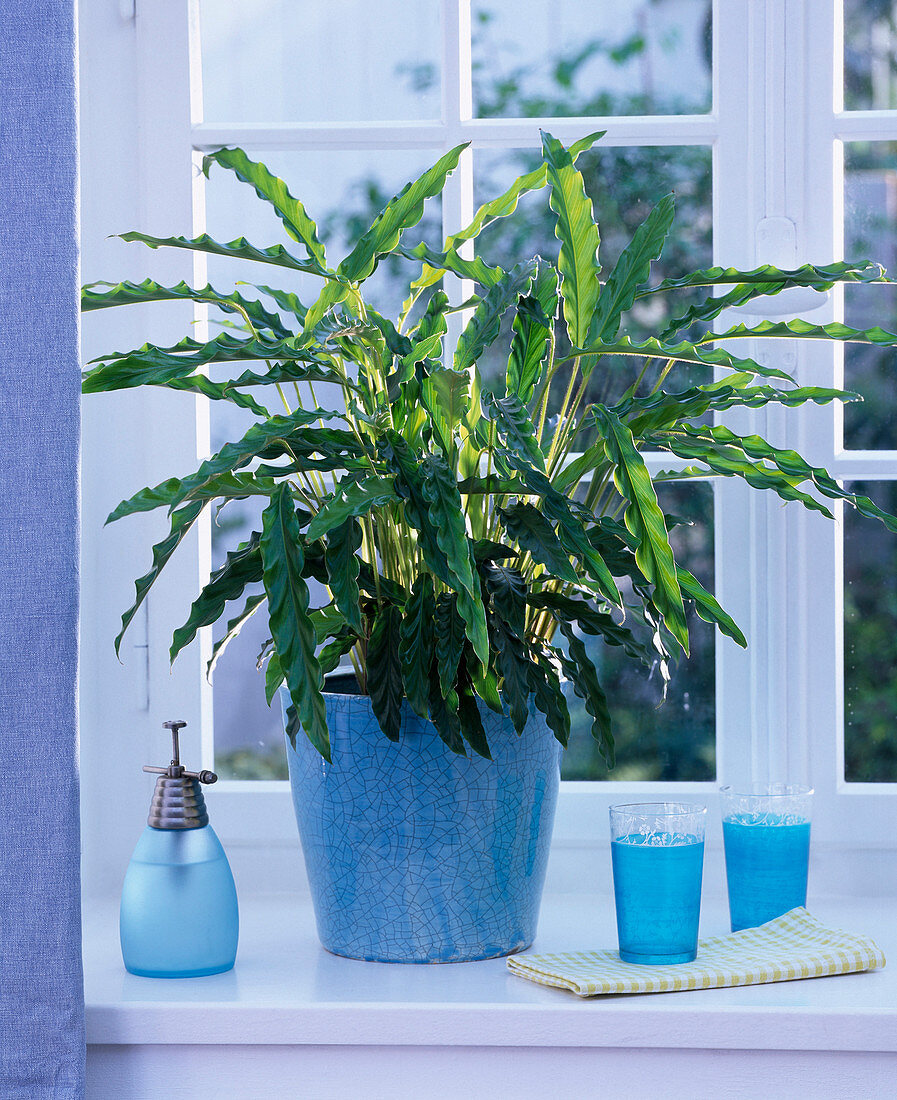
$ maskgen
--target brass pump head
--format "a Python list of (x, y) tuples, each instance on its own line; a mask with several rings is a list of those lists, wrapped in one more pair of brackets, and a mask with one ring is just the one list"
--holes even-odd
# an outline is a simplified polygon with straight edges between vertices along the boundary
[(218, 776), (209, 770), (197, 772), (187, 772), (179, 760), (179, 731), (188, 724), (183, 721), (165, 721), (162, 726), (172, 731), (172, 759), (169, 767), (144, 766), (143, 771), (158, 775), (147, 823), (156, 829), (177, 830), (200, 828), (208, 824), (209, 819), (200, 785), (216, 783)]

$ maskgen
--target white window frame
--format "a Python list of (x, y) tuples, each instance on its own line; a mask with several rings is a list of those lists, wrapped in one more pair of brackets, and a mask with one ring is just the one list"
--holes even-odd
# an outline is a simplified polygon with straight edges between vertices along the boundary
[[(842, 140), (897, 140), (897, 111), (844, 112), (842, 102), (840, 0), (713, 0), (713, 110), (705, 115), (618, 118), (481, 120), (472, 118), (469, 0), (441, 0), (444, 33), (442, 121), (433, 123), (210, 125), (202, 123), (195, 0), (86, 0), (82, 5), (84, 276), (94, 278), (204, 279), (203, 257), (138, 250), (102, 238), (134, 227), (159, 235), (202, 230), (202, 189), (195, 170), (201, 151), (235, 143), (246, 149), (447, 148), (470, 139), (474, 147), (517, 148), (531, 143), (540, 123), (566, 143), (598, 128), (607, 130), (603, 146), (705, 144), (713, 150), (714, 262), (751, 268), (766, 261), (788, 266), (842, 256)], [(207, 415), (185, 396), (136, 391), (85, 401), (82, 722), (85, 879), (91, 892), (115, 891), (146, 810), (151, 786), (139, 766), (164, 758), (163, 719), (186, 716), (200, 727), (205, 767), (211, 762), (211, 694), (204, 680), (202, 645), (187, 648), (169, 675), (166, 657), (173, 622), (166, 608), (188, 606), (208, 568), (207, 530), (178, 552), (183, 566), (160, 581), (126, 639), (124, 672), (111, 655), (111, 640), (160, 520), (138, 516), (100, 531), (104, 515), (119, 499), (196, 461), (208, 447)], [(854, 853), (874, 850), (897, 806), (897, 784), (847, 784), (843, 764), (842, 550), (839, 525), (724, 479), (715, 492), (716, 593), (750, 638), (748, 654), (720, 636), (716, 653), (718, 782), (786, 776), (815, 785), (814, 847), (848, 886), (861, 869)], [(210, 797), (216, 829), (234, 860), (243, 858), (262, 886), (297, 850), (288, 783), (281, 782), (221, 782)], [(897, 453), (841, 450), (839, 410), (816, 406), (799, 412), (774, 408), (746, 412), (726, 422), (795, 448), (842, 479), (897, 477)], [(559, 809), (555, 843), (573, 847), (606, 843), (607, 806), (613, 801), (691, 795), (714, 803), (717, 783), (565, 783)], [(805, 342), (780, 342), (762, 354), (809, 384), (838, 384), (842, 357), (830, 348)], [(142, 339), (143, 307), (128, 307), (85, 326), (85, 355)], [(448, 232), (473, 217), (473, 153), (467, 150), (444, 192), (443, 217)], [(170, 304), (163, 308), (173, 337), (181, 335), (192, 311)], [(834, 293), (812, 318), (830, 321), (840, 307)], [(165, 80), (158, 76), (157, 59), (165, 58)], [(810, 643), (827, 638), (820, 654)]]

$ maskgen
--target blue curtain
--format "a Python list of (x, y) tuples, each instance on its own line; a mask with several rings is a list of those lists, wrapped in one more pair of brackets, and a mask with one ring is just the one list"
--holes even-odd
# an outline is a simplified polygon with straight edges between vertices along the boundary
[(6, 1100), (82, 1097), (84, 1069), (84, 1017), (80, 940), (79, 832), (77, 756), (77, 710), (79, 374), (78, 313), (76, 47), (74, 0), (0, 0), (0, 1095)]

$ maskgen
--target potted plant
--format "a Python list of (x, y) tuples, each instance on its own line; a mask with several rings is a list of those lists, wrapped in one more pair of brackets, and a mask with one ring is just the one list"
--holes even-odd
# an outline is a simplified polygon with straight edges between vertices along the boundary
[[(288, 289), (257, 286), (262, 296), (144, 283), (94, 284), (84, 290), (84, 309), (180, 298), (207, 303), (229, 315), (230, 327), (214, 339), (102, 356), (84, 374), (85, 393), (156, 384), (238, 404), (258, 421), (190, 474), (141, 491), (117, 507), (109, 519), (166, 507), (172, 524), (123, 619), (122, 634), (185, 534), (210, 504), (257, 496), (265, 502), (260, 530), (226, 556), (174, 634), (171, 659), (202, 629), (229, 615), (213, 664), (249, 617), (266, 605), (271, 637), (263, 653), (268, 702), (284, 690), (291, 779), (322, 939), (334, 951), (359, 957), (421, 961), (486, 957), (521, 949), (533, 939), (558, 781), (558, 753), (571, 728), (563, 680), (582, 698), (608, 766), (614, 761), (611, 709), (583, 635), (596, 637), (662, 672), (689, 647), (686, 604), (743, 647), (744, 635), (710, 592), (675, 560), (668, 531), (679, 519), (663, 513), (654, 490), (657, 477), (733, 476), (830, 516), (823, 498), (843, 500), (897, 532), (897, 520), (839, 486), (826, 472), (756, 436), (742, 437), (711, 418), (731, 408), (857, 399), (839, 390), (798, 386), (789, 375), (733, 351), (744, 338), (849, 340), (893, 345), (892, 334), (798, 321), (710, 326), (726, 309), (794, 286), (826, 291), (836, 283), (881, 281), (883, 269), (868, 262), (747, 271), (713, 267), (651, 284), (651, 270), (673, 222), (674, 196), (661, 198), (606, 276), (599, 266), (599, 232), (575, 161), (600, 135), (591, 135), (567, 149), (546, 132), (541, 164), (479, 210), (472, 223), (437, 246), (404, 244), (403, 233), (421, 220), (425, 201), (440, 194), (464, 147), (455, 148), (390, 201), (341, 262), (331, 266), (312, 219), (284, 183), (237, 148), (211, 153), (203, 167), (228, 170), (274, 208), (294, 247), (126, 234), (123, 239), (241, 259), (319, 278), (321, 291), (307, 306)], [(520, 196), (545, 188), (559, 243), (557, 258), (526, 257), (507, 270), (464, 247), (494, 219), (514, 217)], [(703, 297), (651, 338), (635, 341), (624, 330), (632, 306), (690, 287)], [(389, 257), (407, 265), (410, 286), (400, 317), (388, 318), (365, 299), (365, 281)], [(323, 678), (349, 656), (362, 695), (327, 695)], [(485, 379), (477, 365), (500, 338), (505, 317), (512, 318), (499, 378)], [(465, 302), (450, 302), (440, 285), (446, 271), (472, 281), (476, 293)], [(666, 451), (688, 466), (651, 478), (644, 451)], [(234, 363), (233, 378), (214, 382), (203, 372), (208, 365)], [(317, 399), (316, 386), (340, 394), (338, 408)], [(449, 319), (460, 310), (464, 323), (449, 347)], [(675, 384), (682, 371), (704, 371), (704, 380)], [(265, 592), (245, 596), (247, 586), (261, 580)]]

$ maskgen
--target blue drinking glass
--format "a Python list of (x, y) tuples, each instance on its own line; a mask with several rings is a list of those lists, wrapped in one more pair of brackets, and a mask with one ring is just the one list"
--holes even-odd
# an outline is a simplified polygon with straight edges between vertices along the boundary
[(763, 924), (795, 908), (806, 905), (810, 836), (810, 814), (813, 789), (806, 786), (773, 784), (755, 786), (749, 791), (739, 791), (729, 785), (721, 788), (723, 830), (731, 927), (733, 932)]
[(696, 957), (701, 895), (706, 807), (688, 803), (646, 803), (612, 806), (610, 810), (612, 864), (620, 958), (625, 962), (648, 964), (688, 963)]

